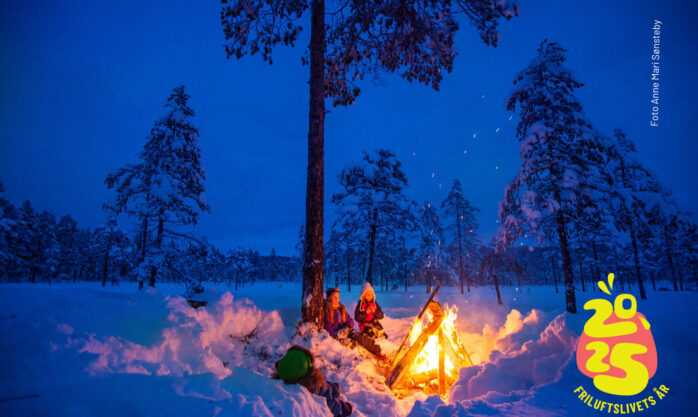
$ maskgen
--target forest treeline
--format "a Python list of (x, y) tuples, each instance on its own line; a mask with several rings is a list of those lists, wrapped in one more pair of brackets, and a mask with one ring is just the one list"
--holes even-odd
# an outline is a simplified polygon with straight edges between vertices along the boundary
[[(650, 284), (653, 290), (694, 288), (697, 280), (696, 227), (692, 215), (678, 206), (669, 188), (641, 163), (634, 143), (620, 128), (606, 136), (587, 119), (573, 93), (582, 85), (564, 65), (566, 51), (556, 43), (544, 41), (532, 62), (517, 75), (506, 108), (519, 114), (516, 136), (520, 143), (521, 167), (506, 189), (499, 207), (500, 229), (490, 241), (483, 241), (478, 231), (478, 208), (471, 203), (459, 180), (454, 178), (443, 201), (414, 201), (409, 193), (409, 181), (396, 154), (387, 148), (366, 151), (352, 164), (336, 174), (341, 190), (332, 196), (330, 208), (336, 214), (324, 243), (324, 284), (352, 286), (367, 281), (387, 291), (422, 284), (429, 293), (433, 284), (458, 285), (463, 293), (475, 286), (493, 285), (500, 303), (499, 285), (549, 285), (564, 292), (567, 311), (576, 312), (575, 291), (595, 290), (595, 283), (614, 271), (621, 290), (636, 291), (645, 299)], [(301, 280), (306, 229), (300, 226), (296, 256), (262, 255), (248, 248), (221, 249), (193, 233), (200, 215), (210, 210), (204, 198), (205, 172), (200, 162), (199, 133), (192, 123), (194, 113), (182, 85), (167, 98), (165, 115), (156, 121), (135, 161), (109, 173), (104, 184), (114, 192), (114, 199), (104, 204), (105, 224), (93, 230), (80, 228), (70, 216), (56, 217), (48, 211), (37, 212), (28, 201), (17, 208), (1, 196), (4, 191), (0, 182), (0, 279), (7, 282), (99, 281), (103, 284), (137, 280), (141, 286), (164, 282), (182, 282), (193, 293), (205, 282), (224, 282), (235, 287), (259, 280)]]

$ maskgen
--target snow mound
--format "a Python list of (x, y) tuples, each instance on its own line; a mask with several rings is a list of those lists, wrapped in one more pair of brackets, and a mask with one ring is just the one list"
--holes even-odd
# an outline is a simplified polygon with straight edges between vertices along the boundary
[[(312, 349), (316, 357), (316, 366), (323, 371), (327, 380), (339, 383), (345, 398), (353, 404), (356, 416), (386, 416), (517, 415), (522, 409), (533, 415), (545, 415), (549, 408), (539, 409), (540, 389), (560, 379), (560, 373), (573, 355), (577, 335), (567, 327), (566, 315), (555, 316), (534, 309), (524, 314), (477, 301), (460, 304), (456, 328), (475, 365), (462, 369), (446, 400), (417, 391), (398, 399), (384, 383), (386, 370), (379, 368), (374, 358), (361, 348), (347, 348), (324, 332), (318, 332), (307, 324), (294, 331), (292, 322), (284, 323), (280, 313), (286, 304), (270, 303), (281, 310), (264, 311), (246, 298), (234, 297), (231, 293), (212, 289), (201, 295), (209, 305), (194, 310), (181, 295), (166, 296), (157, 290), (150, 289), (136, 294), (110, 295), (95, 293), (89, 298), (60, 297), (53, 300), (55, 314), (48, 342), (53, 357), (66, 359), (76, 367), (87, 372), (68, 373), (78, 385), (87, 387), (91, 385), (134, 384), (133, 392), (157, 381), (163, 395), (182, 401), (200, 401), (214, 415), (291, 416), (330, 416), (324, 398), (312, 395), (303, 387), (271, 379), (275, 363), (293, 343)], [(390, 339), (378, 341), (387, 354), (398, 347), (414, 322), (415, 315), (401, 314), (382, 320)], [(140, 410), (148, 410), (149, 404), (133, 405)], [(386, 310), (391, 312), (390, 299)], [(73, 299), (81, 304), (76, 308)]]
[[(67, 345), (77, 347), (78, 352), (99, 355), (88, 366), (87, 371), (92, 375), (115, 373), (140, 374), (160, 376), (211, 373), (219, 379), (229, 376), (233, 367), (254, 364), (260, 364), (258, 360), (250, 361), (254, 357), (270, 357), (273, 353), (273, 347), (280, 345), (284, 339), (284, 327), (278, 312), (263, 312), (247, 300), (235, 300), (232, 294), (225, 291), (214, 304), (206, 308), (192, 309), (182, 296), (165, 297), (168, 324), (161, 331), (159, 342), (149, 346), (130, 341), (120, 336), (98, 337), (91, 333), (85, 338), (69, 338)], [(68, 334), (69, 325), (61, 322), (59, 330)]]
[(496, 348), (490, 352), (488, 361), (461, 369), (458, 379), (449, 392), (449, 404), (445, 404), (438, 396), (431, 397), (425, 401), (417, 401), (408, 416), (413, 417), (428, 417), (491, 415), (503, 415), (538, 416), (551, 414), (539, 409), (532, 403), (540, 387), (557, 382), (562, 378), (562, 371), (573, 357), (577, 341), (577, 335), (566, 324), (566, 313), (560, 314), (549, 323), (542, 312), (534, 309), (525, 318), (516, 310), (512, 310), (507, 317), (506, 323), (496, 332), (486, 326), (480, 338), (487, 344), (491, 344)]
[(527, 318), (536, 315), (533, 320), (523, 320), (523, 325), (517, 332), (509, 334), (496, 341), (497, 350), (492, 351), (489, 362), (461, 369), (458, 381), (451, 387), (450, 395), (451, 401), (462, 401), (484, 395), (491, 391), (505, 393), (555, 382), (561, 377), (560, 371), (574, 354), (577, 338), (576, 334), (566, 327), (565, 314), (559, 315), (540, 332), (537, 330), (545, 323), (534, 310)]

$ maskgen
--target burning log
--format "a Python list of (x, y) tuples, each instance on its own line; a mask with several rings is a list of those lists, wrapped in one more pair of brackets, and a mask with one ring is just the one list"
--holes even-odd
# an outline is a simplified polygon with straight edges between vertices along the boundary
[(474, 365), (466, 349), (461, 345), (457, 343), (449, 338), (444, 338), (444, 343), (443, 345), (447, 352), (446, 353), (450, 358), (456, 358), (455, 363), (467, 364), (468, 367)]
[[(395, 355), (394, 365), (385, 382), (390, 388), (399, 392), (410, 387), (418, 388), (429, 394), (445, 395), (448, 389), (458, 378), (458, 372), (461, 367), (474, 365), (466, 349), (461, 344), (455, 326), (455, 308), (449, 310), (447, 315), (438, 302), (432, 301), (439, 288), (438, 286), (420, 313), (402, 344)], [(410, 346), (400, 358), (399, 354), (408, 339), (411, 340)], [(425, 324), (420, 320), (423, 314), (428, 311), (429, 321)]]
[(426, 372), (418, 373), (410, 375), (410, 380), (412, 384), (416, 386), (429, 383), (434, 381), (438, 376), (438, 371), (433, 369)]
[[(432, 293), (422, 309), (419, 314), (415, 320), (415, 323), (420, 320), (422, 316), (438, 292), (442, 284), (438, 283), (435, 289)], [(410, 332), (406, 335), (396, 353), (395, 359), (397, 359), (398, 355), (401, 351), (405, 343), (409, 337), (411, 330), (410, 328)], [(413, 326), (414, 328), (414, 323)]]
[(444, 395), (446, 390), (445, 373), (445, 345), (446, 343), (444, 339), (443, 329), (439, 328), (438, 332), (439, 350), (438, 376), (439, 386), (439, 394)]
[(417, 339), (398, 362), (386, 380), (386, 385), (391, 388), (401, 379), (412, 364), (417, 356), (425, 346), (430, 336), (436, 332), (445, 318), (445, 314), (440, 305), (436, 302), (431, 302), (427, 305), (433, 316), (431, 323), (425, 328)]

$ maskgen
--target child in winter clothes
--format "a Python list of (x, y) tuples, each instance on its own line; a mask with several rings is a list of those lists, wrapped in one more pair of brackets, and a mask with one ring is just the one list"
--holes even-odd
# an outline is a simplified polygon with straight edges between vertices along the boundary
[(354, 346), (358, 343), (374, 355), (380, 359), (386, 359), (382, 353), (380, 348), (371, 338), (364, 334), (356, 332), (353, 328), (354, 323), (351, 317), (347, 314), (345, 306), (339, 302), (339, 288), (331, 288), (326, 293), (326, 299), (324, 316), (325, 318), (325, 330), (342, 344)]
[(341, 389), (337, 383), (326, 381), (323, 373), (318, 368), (314, 367), (314, 356), (309, 350), (295, 344), (289, 349), (284, 357), (279, 361), (275, 365), (277, 372), (273, 377), (281, 379), (287, 384), (297, 383), (305, 387), (309, 392), (326, 398), (326, 403), (335, 417), (346, 417), (352, 414), (353, 409), (350, 403), (340, 399)]
[(361, 333), (373, 338), (382, 337), (387, 338), (379, 320), (383, 319), (384, 315), (380, 306), (375, 299), (375, 294), (371, 285), (367, 282), (362, 287), (360, 299), (355, 309), (355, 317), (358, 323)]
[(354, 322), (351, 317), (347, 314), (345, 306), (339, 301), (339, 288), (333, 288), (326, 291), (326, 298), (324, 318), (324, 327), (332, 337), (336, 338), (339, 331), (344, 328), (353, 328)]

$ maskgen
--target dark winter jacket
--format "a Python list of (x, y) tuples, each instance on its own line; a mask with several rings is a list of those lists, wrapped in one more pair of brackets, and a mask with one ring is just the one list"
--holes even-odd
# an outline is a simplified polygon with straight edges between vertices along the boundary
[(325, 330), (333, 337), (336, 337), (338, 331), (342, 328), (347, 327), (352, 328), (354, 324), (353, 319), (347, 314), (345, 306), (340, 302), (338, 309), (332, 310), (326, 303), (324, 318), (325, 316), (324, 325)]
[[(327, 382), (322, 371), (314, 366), (314, 356), (308, 349), (294, 344), (289, 350), (297, 349), (309, 355), (312, 364), (313, 364), (306, 375), (295, 381), (283, 381), (288, 384), (297, 383), (305, 387), (312, 394), (321, 396), (326, 398), (326, 404), (335, 417), (346, 417), (352, 415), (353, 408), (349, 402), (344, 401), (340, 398), (341, 390), (340, 386), (336, 383), (332, 382)], [(279, 362), (276, 362), (275, 367), (278, 367)]]
[(384, 314), (379, 304), (374, 301), (375, 306), (375, 310), (372, 314), (367, 312), (367, 304), (364, 300), (360, 300), (355, 309), (355, 317), (357, 322), (359, 326), (360, 331), (363, 331), (366, 323), (370, 323), (384, 318)]

